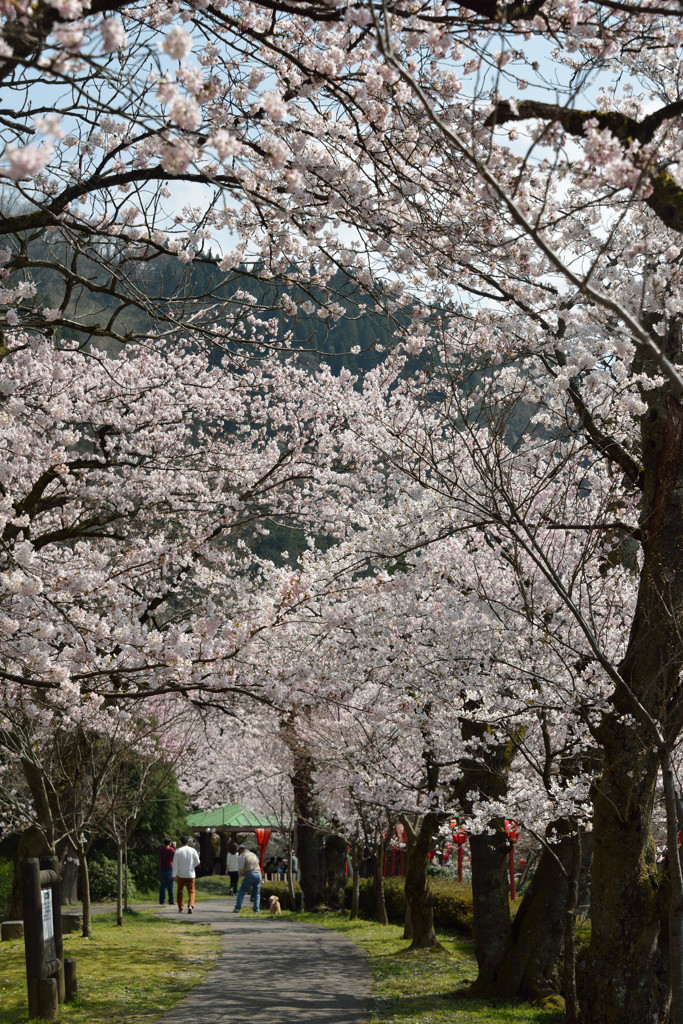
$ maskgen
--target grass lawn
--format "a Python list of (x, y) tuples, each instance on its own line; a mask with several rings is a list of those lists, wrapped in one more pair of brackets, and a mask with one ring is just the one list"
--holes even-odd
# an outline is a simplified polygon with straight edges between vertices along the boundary
[[(64, 936), (65, 954), (77, 959), (79, 1001), (60, 1007), (61, 1024), (132, 1024), (157, 1020), (209, 971), (218, 954), (220, 939), (200, 922), (155, 917), (154, 906), (126, 915), (123, 928), (116, 928), (114, 913), (99, 913), (94, 916), (93, 938), (85, 940), (78, 935)], [(477, 973), (472, 943), (450, 931), (436, 931), (447, 952), (408, 951), (401, 927), (330, 915), (294, 914), (283, 910), (282, 919), (329, 927), (343, 934), (366, 953), (375, 983), (367, 1024), (562, 1024), (564, 1013), (542, 1009), (526, 1004), (502, 1003), (495, 1006), (478, 1000), (455, 998), (453, 993)], [(0, 944), (0, 1024), (27, 1024), (27, 1013), (23, 939)], [(225, 893), (225, 880), (216, 876), (198, 881), (198, 898), (210, 899)]]
[(407, 942), (402, 937), (403, 927), (392, 925), (382, 927), (373, 922), (326, 915), (291, 915), (293, 919), (333, 928), (366, 952), (375, 980), (375, 994), (367, 1024), (495, 1024), (560, 1024), (564, 1018), (563, 1012), (545, 1010), (526, 1004), (502, 1003), (495, 1006), (478, 1000), (453, 998), (453, 993), (464, 981), (476, 978), (476, 965), (472, 943), (445, 931), (437, 931), (438, 939), (446, 947), (447, 953), (423, 951), (407, 952)]
[[(123, 928), (117, 928), (114, 914), (107, 913), (94, 915), (92, 939), (84, 939), (78, 934), (64, 936), (64, 955), (76, 958), (78, 978), (78, 1002), (60, 1006), (60, 1021), (64, 1024), (131, 1024), (154, 1021), (171, 1007), (206, 974), (218, 956), (220, 937), (211, 933), (208, 925), (156, 918), (151, 908), (125, 915)], [(24, 1024), (28, 1019), (24, 950), (22, 939), (3, 942), (0, 946), (0, 1024)]]

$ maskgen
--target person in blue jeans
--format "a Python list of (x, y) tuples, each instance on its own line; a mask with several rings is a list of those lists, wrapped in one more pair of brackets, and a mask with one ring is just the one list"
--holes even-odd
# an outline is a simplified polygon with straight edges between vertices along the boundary
[(170, 906), (174, 903), (173, 894), (173, 876), (172, 872), (173, 858), (175, 850), (175, 844), (168, 838), (163, 840), (163, 846), (159, 848), (160, 862), (160, 881), (159, 904), (163, 905), (165, 901), (165, 896), (168, 892), (168, 902)]
[(242, 880), (233, 913), (239, 913), (246, 893), (252, 890), (254, 900), (253, 911), (259, 914), (260, 908), (261, 874), (259, 857), (241, 844), (238, 848), (239, 862), (239, 874)]

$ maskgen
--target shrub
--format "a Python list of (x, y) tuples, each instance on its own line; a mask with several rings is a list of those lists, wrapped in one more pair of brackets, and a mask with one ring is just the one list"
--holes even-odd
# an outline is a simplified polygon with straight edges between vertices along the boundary
[(196, 878), (196, 891), (200, 892), (212, 897), (223, 897), (228, 895), (230, 890), (230, 880), (228, 876), (222, 875), (205, 875)]
[(160, 864), (158, 852), (146, 852), (139, 850), (131, 850), (128, 855), (129, 871), (129, 886), (130, 884), (130, 875), (133, 878), (136, 890), (140, 893), (158, 893)]
[[(115, 860), (100, 856), (89, 863), (90, 893), (92, 901), (117, 899), (117, 864)], [(129, 899), (135, 895), (136, 889), (133, 877), (129, 871), (128, 891)]]
[[(432, 895), (435, 926), (456, 929), (462, 932), (471, 933), (473, 926), (473, 903), (471, 886), (447, 878), (430, 877), (429, 882)], [(389, 922), (397, 924), (404, 924), (406, 905), (404, 890), (404, 878), (396, 877), (385, 879), (385, 901)], [(363, 916), (374, 917), (373, 879), (361, 878), (359, 886), (359, 911)], [(351, 906), (352, 882), (348, 880), (346, 890), (346, 908)]]
[(297, 906), (292, 908), (287, 882), (272, 881), (262, 883), (261, 892), (261, 899), (262, 905), (267, 905), (270, 896), (275, 895), (278, 899), (283, 910), (300, 909), (301, 899), (301, 891), (298, 882), (294, 884), (295, 897)]

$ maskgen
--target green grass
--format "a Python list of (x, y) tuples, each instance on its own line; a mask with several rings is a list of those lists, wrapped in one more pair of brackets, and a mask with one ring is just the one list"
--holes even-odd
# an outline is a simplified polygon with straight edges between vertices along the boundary
[[(78, 1001), (60, 1006), (60, 1023), (67, 1024), (131, 1024), (154, 1021), (179, 1001), (185, 993), (204, 977), (219, 955), (220, 939), (206, 924), (155, 918), (153, 910), (125, 914), (123, 928), (116, 927), (114, 914), (105, 913), (94, 916), (92, 938), (84, 939), (79, 935), (64, 936), (64, 954), (76, 958), (78, 979)], [(3, 942), (0, 947), (0, 1024), (24, 1024), (28, 1019), (23, 939)]]
[[(116, 928), (114, 913), (98, 913), (94, 918), (93, 936), (89, 941), (73, 935), (64, 937), (65, 954), (77, 959), (79, 998), (77, 1003), (60, 1007), (61, 1024), (135, 1024), (154, 1021), (169, 1009), (208, 972), (218, 955), (219, 937), (210, 933), (209, 927), (196, 921), (156, 916), (153, 907), (126, 915), (123, 928)], [(409, 951), (400, 926), (382, 927), (373, 922), (329, 914), (294, 914), (284, 910), (281, 918), (332, 928), (345, 936), (366, 953), (374, 979), (374, 993), (366, 1024), (562, 1024), (563, 1013), (517, 1003), (492, 1004), (454, 996), (457, 990), (477, 975), (473, 944), (451, 931), (437, 930), (437, 936), (447, 952)], [(26, 1024), (27, 1016), (23, 939), (0, 945), (0, 1024)], [(224, 895), (229, 879), (213, 875), (197, 881), (197, 899)]]
[(374, 997), (367, 1024), (491, 1024), (560, 1024), (565, 1014), (520, 1003), (500, 1003), (495, 1006), (479, 1000), (454, 997), (454, 992), (468, 980), (473, 980), (477, 973), (473, 944), (449, 932), (437, 930), (437, 936), (447, 952), (408, 951), (402, 927), (391, 925), (383, 927), (373, 922), (330, 915), (287, 915), (293, 919), (332, 928), (340, 932), (366, 953), (375, 981)]

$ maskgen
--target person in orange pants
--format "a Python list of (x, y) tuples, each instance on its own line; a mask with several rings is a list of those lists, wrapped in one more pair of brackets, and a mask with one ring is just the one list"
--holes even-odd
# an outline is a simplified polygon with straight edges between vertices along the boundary
[(183, 909), (183, 896), (184, 888), (187, 888), (188, 896), (188, 915), (193, 913), (195, 898), (195, 870), (200, 860), (197, 851), (189, 845), (189, 836), (181, 836), (181, 845), (175, 852), (173, 859), (173, 877), (177, 885), (177, 897), (178, 911), (182, 913)]

